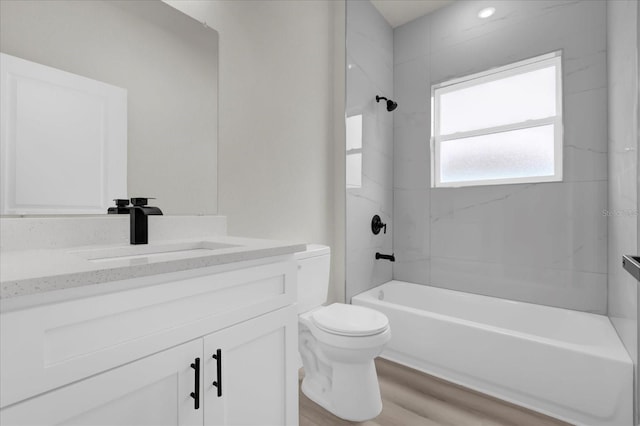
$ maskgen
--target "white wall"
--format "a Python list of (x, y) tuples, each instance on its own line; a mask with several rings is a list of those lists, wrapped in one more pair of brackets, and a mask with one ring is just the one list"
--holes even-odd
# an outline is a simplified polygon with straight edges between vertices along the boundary
[[(393, 275), (397, 279), (506, 298), (601, 313), (607, 312), (607, 225), (602, 212), (607, 206), (607, 123), (606, 2), (597, 0), (575, 1), (553, 0), (467, 1), (461, 0), (433, 13), (394, 29), (394, 92), (400, 106), (394, 117), (394, 246), (396, 253)], [(553, 51), (563, 50), (564, 134), (564, 181), (559, 183), (524, 184), (430, 189), (430, 88), (433, 84)], [(488, 20), (478, 20), (477, 11), (486, 6), (496, 7), (496, 14)]]
[[(375, 260), (375, 252), (389, 254), (393, 253), (393, 125), (395, 112), (388, 112), (384, 101), (376, 103), (376, 95), (393, 98), (393, 29), (369, 1), (348, 1), (347, 6), (347, 61), (350, 67), (347, 71), (347, 116), (362, 115), (362, 187), (347, 189), (347, 274), (347, 301), (354, 295), (391, 280), (392, 276), (392, 263), (386, 260)], [(386, 233), (373, 234), (371, 230), (371, 220), (376, 213), (388, 227)]]
[(333, 128), (344, 118), (344, 82), (334, 78), (339, 69), (344, 70), (344, 23), (343, 2), (314, 1), (187, 1), (165, 0), (169, 4), (219, 31), (219, 182), (218, 189), (219, 213), (228, 216), (228, 233), (235, 235), (314, 242), (328, 244), (333, 248), (331, 300), (342, 300), (344, 291), (344, 205), (340, 206), (344, 193), (344, 162), (335, 161), (344, 151), (344, 136)]
[(0, 50), (5, 53), (125, 88), (128, 92), (128, 193), (120, 194), (120, 198), (139, 196), (156, 198), (153, 204), (160, 207), (165, 214), (217, 214), (217, 74), (218, 45), (217, 34), (162, 3), (139, 0), (125, 2), (60, 0), (56, 1), (0, 1)]
[(621, 259), (624, 254), (638, 254), (638, 248), (638, 149), (638, 4), (635, 0), (608, 1), (608, 36), (607, 51), (608, 55), (609, 125), (609, 210), (612, 214), (608, 218), (608, 314), (636, 366), (636, 387), (638, 384), (638, 282), (621, 267)]

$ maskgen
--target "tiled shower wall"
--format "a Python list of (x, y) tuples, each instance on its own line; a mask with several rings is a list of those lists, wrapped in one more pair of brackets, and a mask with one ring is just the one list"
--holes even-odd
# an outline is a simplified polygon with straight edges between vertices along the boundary
[[(376, 94), (393, 99), (393, 32), (390, 26), (369, 1), (348, 1), (346, 14), (347, 24), (347, 116), (362, 115), (362, 188), (347, 188), (346, 298), (347, 302), (354, 295), (392, 279), (392, 264), (385, 260), (374, 260), (375, 251), (392, 254), (392, 226), (393, 204), (392, 172), (393, 164), (393, 113), (387, 111), (384, 102), (376, 103)], [(374, 214), (380, 215), (383, 222), (387, 223), (387, 232), (374, 235), (371, 231), (371, 219)]]
[(608, 251), (609, 255), (608, 268), (608, 314), (636, 366), (636, 378), (638, 374), (638, 282), (621, 267), (622, 254), (638, 254), (638, 100), (638, 5), (635, 0), (610, 1), (607, 6), (608, 18), (609, 132), (609, 182)]
[[(393, 267), (393, 279), (530, 302), (600, 313), (606, 313), (607, 287), (607, 80), (606, 55), (606, 2), (597, 0), (573, 1), (460, 1), (395, 29), (393, 34), (394, 90), (399, 106), (394, 115), (393, 143), (394, 247), (397, 260)], [(558, 183), (522, 184), (430, 189), (430, 88), (432, 84), (562, 49), (564, 105), (564, 180)], [(496, 6), (496, 14), (489, 20), (479, 20), (476, 13), (485, 6)], [(354, 224), (349, 210), (348, 229), (364, 224)], [(358, 268), (349, 268), (354, 275)]]

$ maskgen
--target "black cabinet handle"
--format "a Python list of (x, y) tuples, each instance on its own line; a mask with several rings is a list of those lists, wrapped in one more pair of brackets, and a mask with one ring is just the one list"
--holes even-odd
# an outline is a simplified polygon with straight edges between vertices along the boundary
[(217, 363), (217, 380), (211, 384), (217, 388), (217, 396), (220, 397), (222, 396), (222, 362), (221, 349), (217, 349), (216, 354), (213, 354), (211, 358), (216, 359)]
[(195, 371), (195, 387), (194, 392), (191, 392), (190, 395), (194, 400), (194, 409), (199, 409), (199, 405), (200, 375), (200, 358), (195, 358), (194, 363), (189, 364)]

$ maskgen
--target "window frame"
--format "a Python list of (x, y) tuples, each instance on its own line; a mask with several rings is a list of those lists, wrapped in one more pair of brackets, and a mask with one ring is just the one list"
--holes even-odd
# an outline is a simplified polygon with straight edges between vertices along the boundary
[[(557, 51), (474, 74), (432, 85), (431, 90), (431, 136), (430, 140), (431, 162), (431, 188), (459, 187), (524, 183), (557, 182), (563, 180), (563, 121), (562, 78), (562, 50)], [(443, 94), (453, 91), (549, 67), (551, 65), (555, 66), (556, 76), (556, 116), (520, 122), (455, 133), (443, 136), (439, 136), (439, 127), (440, 113), (438, 99)], [(554, 124), (554, 174), (547, 176), (528, 176), (516, 178), (507, 178), (442, 182), (441, 180), (439, 155), (441, 142), (452, 140), (542, 126)]]

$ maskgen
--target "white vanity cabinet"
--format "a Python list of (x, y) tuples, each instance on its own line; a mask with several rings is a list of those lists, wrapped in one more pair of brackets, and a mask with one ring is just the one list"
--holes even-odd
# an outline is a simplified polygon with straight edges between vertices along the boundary
[(54, 424), (77, 425), (297, 425), (297, 312), (294, 304), (297, 267), (291, 255), (267, 260), (246, 262), (126, 281), (137, 288), (0, 313), (0, 398), (2, 402), (0, 421), (1, 425)]
[(205, 337), (204, 342), (205, 361), (204, 366), (204, 424), (217, 426), (236, 425), (259, 425), (263, 426), (294, 425), (298, 422), (297, 387), (297, 368), (291, 368), (295, 363), (297, 347), (287, 343), (297, 341), (297, 311), (293, 306), (240, 324)]
[(0, 420), (3, 425), (108, 425), (119, 426), (142, 425), (202, 425), (203, 418), (202, 410), (194, 410), (193, 401), (189, 396), (194, 389), (194, 370), (189, 366), (202, 351), (202, 340), (186, 343), (87, 379), (75, 383), (11, 406), (0, 411)]

